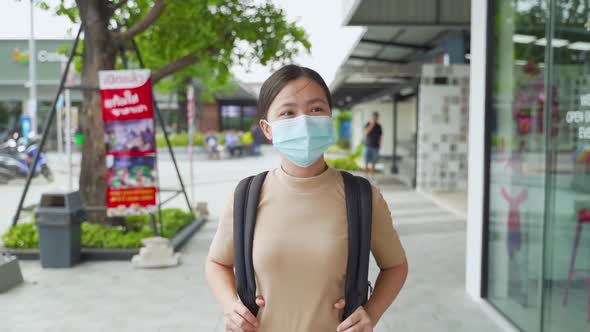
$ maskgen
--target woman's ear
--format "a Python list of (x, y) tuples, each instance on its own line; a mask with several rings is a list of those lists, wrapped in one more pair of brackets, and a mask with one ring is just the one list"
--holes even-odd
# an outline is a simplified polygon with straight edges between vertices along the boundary
[(272, 131), (271, 127), (266, 120), (263, 119), (259, 121), (259, 125), (267, 139), (270, 141), (272, 140)]

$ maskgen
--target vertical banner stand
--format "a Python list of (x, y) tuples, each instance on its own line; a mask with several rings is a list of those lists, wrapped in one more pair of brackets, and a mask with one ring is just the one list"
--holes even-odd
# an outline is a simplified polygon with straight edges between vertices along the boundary
[[(25, 185), (18, 204), (17, 209), (12, 221), (12, 226), (17, 225), (33, 177), (34, 171), (39, 160), (40, 155), (44, 149), (51, 125), (55, 117), (59, 95), (63, 92), (73, 58), (80, 55), (77, 51), (83, 27), (81, 24), (71, 50), (61, 78), (60, 84), (48, 116), (45, 122), (43, 133), (39, 145), (39, 147), (34, 157), (28, 173)], [(160, 195), (159, 171), (157, 176), (158, 198), (158, 205), (160, 224), (160, 230), (159, 234), (163, 234), (163, 228), (161, 206), (174, 198), (180, 194), (183, 194), (185, 201), (190, 212), (194, 212), (188, 196), (182, 179), (174, 152), (170, 143), (169, 137), (165, 127), (165, 123), (158, 106), (157, 102), (154, 97), (154, 112), (156, 116), (155, 121), (159, 122), (180, 184), (180, 190), (170, 190), (175, 194), (163, 202)], [(131, 44), (138, 61), (140, 68), (145, 68), (139, 49), (134, 39), (131, 39)], [(98, 87), (77, 86), (79, 87), (68, 86), (67, 89), (98, 90)], [(152, 226), (157, 234), (158, 232), (154, 213), (150, 214), (152, 221)], [(124, 54), (124, 50), (120, 49), (123, 64), (127, 67), (127, 59)], [(101, 209), (104, 207), (85, 207), (88, 209)]]

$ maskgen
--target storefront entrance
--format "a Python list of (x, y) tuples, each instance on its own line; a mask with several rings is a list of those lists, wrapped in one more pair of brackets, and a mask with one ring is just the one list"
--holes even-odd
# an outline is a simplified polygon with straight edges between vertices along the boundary
[(486, 160), (487, 164), (486, 217), (484, 252), (484, 295), (487, 300), (523, 331), (590, 331), (590, 1), (542, 0), (490, 1), (489, 29), (487, 106), (486, 115), (487, 141)]

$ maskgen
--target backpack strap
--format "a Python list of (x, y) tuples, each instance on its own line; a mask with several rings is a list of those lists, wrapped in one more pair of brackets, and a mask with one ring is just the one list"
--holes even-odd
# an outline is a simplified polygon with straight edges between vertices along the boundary
[(233, 213), (234, 237), (234, 256), (235, 278), (238, 295), (243, 304), (256, 316), (259, 308), (256, 303), (256, 283), (252, 256), (253, 240), (259, 199), (262, 186), (268, 172), (264, 172), (257, 175), (246, 178), (241, 181), (236, 188), (234, 195), (234, 209)]
[(345, 286), (344, 292), (346, 304), (343, 313), (343, 320), (350, 316), (358, 307), (364, 305), (368, 300), (368, 293), (369, 289), (368, 274), (369, 260), (371, 241), (372, 209), (372, 189), (370, 183), (364, 178), (355, 176), (347, 172), (341, 172), (344, 181), (348, 229), (348, 256)]

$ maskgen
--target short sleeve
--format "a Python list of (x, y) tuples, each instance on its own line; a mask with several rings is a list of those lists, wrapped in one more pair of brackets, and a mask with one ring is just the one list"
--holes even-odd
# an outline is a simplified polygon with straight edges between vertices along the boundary
[(228, 266), (234, 266), (234, 252), (233, 229), (233, 193), (229, 199), (228, 199), (225, 207), (220, 217), (217, 230), (210, 246), (208, 255), (210, 259), (218, 263)]
[(371, 250), (376, 261), (380, 269), (388, 269), (402, 264), (406, 259), (405, 253), (398, 235), (394, 227), (390, 211), (386, 202), (381, 193), (377, 188), (373, 187), (373, 214), (371, 238)]

